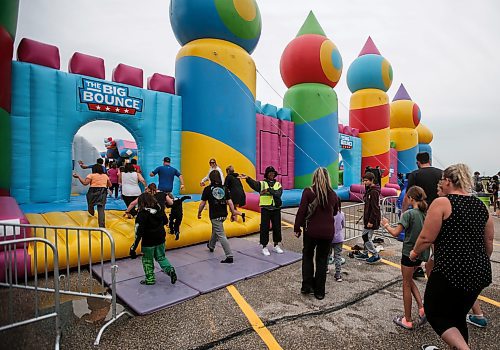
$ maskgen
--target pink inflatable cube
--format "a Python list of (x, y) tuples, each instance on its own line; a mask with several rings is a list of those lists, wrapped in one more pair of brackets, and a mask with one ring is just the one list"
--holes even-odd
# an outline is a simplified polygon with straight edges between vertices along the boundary
[(164, 92), (172, 94), (175, 94), (175, 78), (173, 77), (157, 73), (155, 73), (150, 77), (148, 77), (147, 82), (147, 88), (150, 90)]
[(31, 63), (40, 65), (56, 69), (60, 69), (60, 60), (59, 49), (55, 46), (36, 41), (31, 39), (23, 38), (20, 43), (17, 50), (17, 57), (18, 61)]
[(77, 52), (75, 52), (69, 61), (68, 70), (71, 73), (84, 75), (101, 79), (105, 79), (105, 68), (104, 61), (102, 58), (89, 55)]
[(113, 69), (112, 76), (112, 81), (115, 82), (126, 84), (142, 88), (143, 86), (143, 71), (142, 69), (130, 66), (120, 63), (117, 67)]

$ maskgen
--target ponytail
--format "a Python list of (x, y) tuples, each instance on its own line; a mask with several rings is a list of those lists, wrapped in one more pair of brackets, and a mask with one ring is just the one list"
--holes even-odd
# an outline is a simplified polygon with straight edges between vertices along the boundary
[(417, 186), (413, 186), (407, 191), (406, 195), (407, 197), (412, 199), (416, 201), (417, 203), (418, 208), (421, 212), (426, 213), (428, 206), (427, 202), (425, 200), (427, 197), (424, 190), (421, 187)]

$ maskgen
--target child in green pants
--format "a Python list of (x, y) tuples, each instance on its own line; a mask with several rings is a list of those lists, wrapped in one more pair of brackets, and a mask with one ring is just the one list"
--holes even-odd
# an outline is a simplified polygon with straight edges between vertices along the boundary
[(146, 279), (139, 282), (142, 284), (151, 285), (155, 284), (154, 263), (154, 259), (158, 262), (161, 268), (170, 277), (172, 285), (176, 282), (177, 278), (175, 270), (165, 256), (165, 240), (166, 232), (164, 227), (168, 222), (165, 212), (161, 208), (152, 194), (145, 192), (138, 197), (138, 213), (135, 222), (135, 232), (136, 238), (130, 249), (130, 257), (136, 258), (136, 248), (142, 239), (142, 251), (143, 255), (142, 259), (143, 267)]

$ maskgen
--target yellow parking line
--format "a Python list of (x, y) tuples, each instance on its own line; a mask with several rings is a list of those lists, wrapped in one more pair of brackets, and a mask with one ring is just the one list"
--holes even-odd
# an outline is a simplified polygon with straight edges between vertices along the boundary
[(293, 228), (295, 226), (287, 222), (283, 221), (282, 222), (281, 222), (283, 226), (284, 224), (284, 226)]
[(481, 295), (477, 298), (483, 301), (493, 305), (497, 307), (500, 307), (500, 303), (496, 301), (489, 298), (485, 297)]
[(282, 350), (282, 347), (278, 344), (276, 340), (263, 323), (255, 312), (238, 291), (232, 284), (226, 287), (229, 292), (247, 318), (252, 327), (264, 342), (269, 350)]
[[(481, 295), (477, 298), (485, 302), (495, 306), (498, 307), (500, 307), (500, 303), (492, 299), (491, 299)], [(399, 269), (401, 269), (401, 265), (392, 262), (384, 259), (381, 259), (380, 261), (390, 266), (395, 267)], [(352, 250), (351, 246), (343, 245), (343, 248), (347, 250)]]

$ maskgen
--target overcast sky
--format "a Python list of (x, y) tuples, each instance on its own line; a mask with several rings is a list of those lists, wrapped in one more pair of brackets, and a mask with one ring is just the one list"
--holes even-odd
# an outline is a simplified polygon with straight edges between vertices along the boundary
[[(496, 0), (421, 0), (417, 1), (383, 0), (374, 1), (364, 0), (258, 0), (263, 23), (262, 35), (253, 56), (257, 67), (257, 99), (282, 107), (282, 96), (287, 91), (279, 72), (280, 57), (285, 47), (295, 36), (311, 9), (329, 38), (336, 44), (343, 58), (344, 68), (341, 80), (335, 89), (339, 99), (339, 121), (347, 124), (350, 93), (345, 80), (348, 67), (358, 55), (368, 36), (372, 37), (382, 55), (391, 62), (395, 79), (388, 93), (391, 101), (401, 82), (422, 111), (422, 120), (434, 133), (433, 149), (435, 165), (442, 167), (463, 161), (482, 173), (491, 174), (500, 171), (499, 142), (500, 118), (500, 98), (497, 91), (500, 80), (500, 2)], [(119, 62), (142, 68), (146, 78), (156, 72), (173, 76), (175, 71), (175, 57), (180, 47), (173, 34), (169, 20), (169, 0), (20, 0), (20, 7), (16, 42), (25, 37), (56, 45), (60, 50), (62, 70), (67, 71), (67, 63), (73, 52), (77, 51), (105, 58), (107, 80), (111, 80), (111, 71)], [(79, 131), (101, 150), (103, 137), (126, 138), (129, 134), (120, 126), (95, 123), (88, 124)]]

